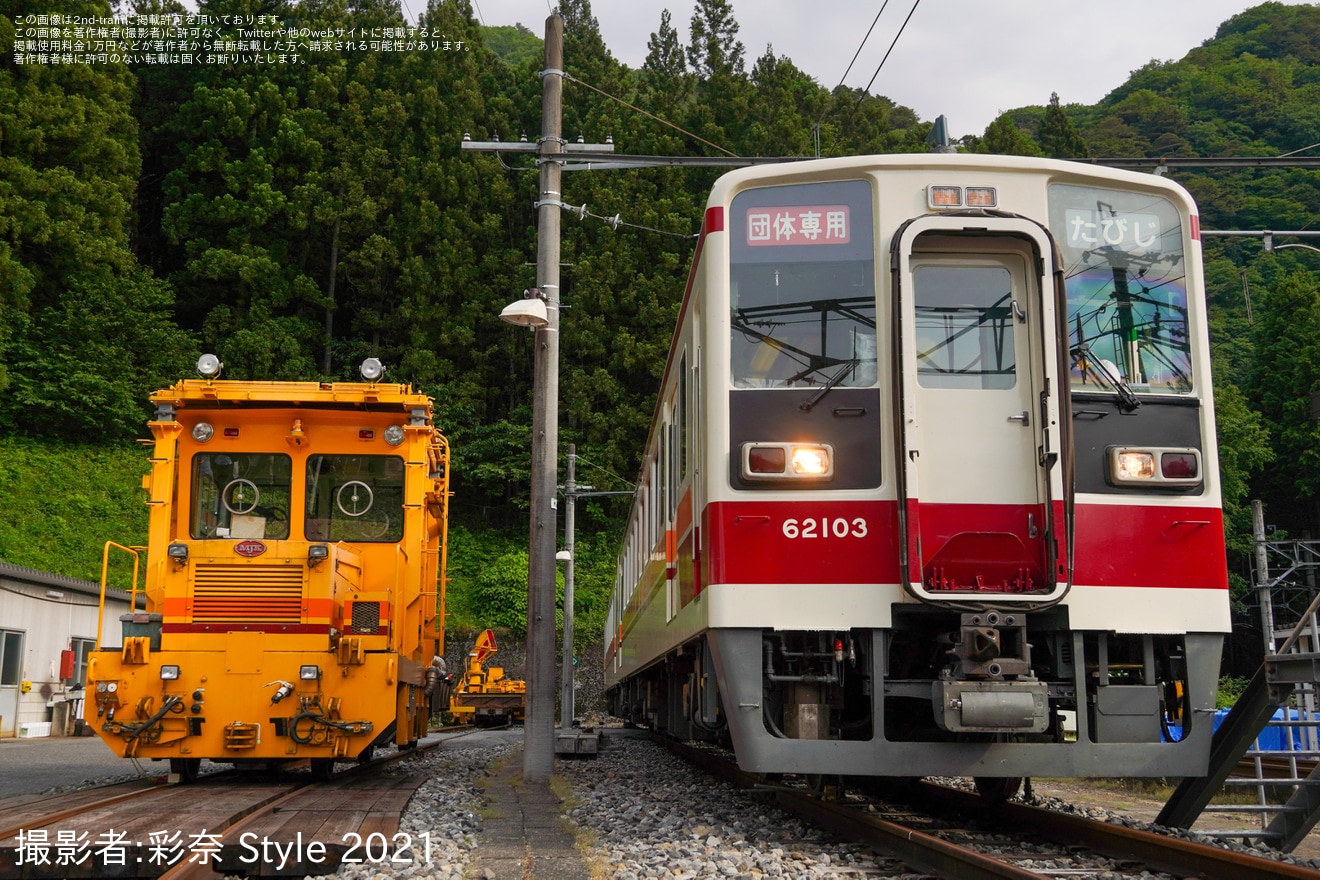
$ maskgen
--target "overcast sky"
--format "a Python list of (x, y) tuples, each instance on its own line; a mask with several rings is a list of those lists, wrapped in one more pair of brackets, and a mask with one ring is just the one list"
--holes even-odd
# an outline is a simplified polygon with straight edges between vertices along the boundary
[[(890, 0), (844, 83), (862, 89), (875, 77), (871, 90), (915, 110), (923, 121), (946, 115), (952, 137), (980, 133), (1002, 111), (1029, 104), (1046, 104), (1052, 91), (1065, 103), (1093, 104), (1125, 81), (1130, 72), (1153, 60), (1175, 60), (1213, 36), (1220, 23), (1255, 4), (1245, 0), (1105, 0), (1101, 2), (1067, 2), (1063, 0), (921, 0), (882, 68), (881, 61), (912, 9), (914, 0)], [(885, 0), (731, 0), (749, 70), (768, 44), (826, 88), (836, 87)], [(649, 36), (658, 29), (662, 9), (667, 9), (685, 47), (694, 4), (691, 0), (593, 0), (592, 8), (607, 46), (616, 59), (636, 69), (644, 63)], [(484, 25), (522, 24), (541, 37), (553, 0), (472, 0)], [(424, 0), (403, 0), (413, 16), (424, 8)]]

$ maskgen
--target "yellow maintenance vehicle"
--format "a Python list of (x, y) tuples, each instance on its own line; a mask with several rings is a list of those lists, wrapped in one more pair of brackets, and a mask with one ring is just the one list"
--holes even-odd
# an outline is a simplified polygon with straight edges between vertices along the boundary
[(455, 686), (450, 702), (450, 712), (457, 723), (491, 726), (523, 722), (525, 714), (525, 681), (506, 679), (503, 667), (485, 665), (487, 661), (498, 649), (493, 631), (488, 628), (478, 636), (468, 658), (468, 666), (461, 682)]

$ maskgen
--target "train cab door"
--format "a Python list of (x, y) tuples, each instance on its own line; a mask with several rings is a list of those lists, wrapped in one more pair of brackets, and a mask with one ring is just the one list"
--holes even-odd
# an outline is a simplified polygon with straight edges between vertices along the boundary
[(1058, 314), (1052, 240), (1039, 225), (1021, 218), (939, 215), (911, 220), (895, 238), (893, 251), (896, 384), (903, 561), (906, 589), (922, 601), (1035, 606), (1059, 600), (1067, 590), (1069, 561), (1062, 433), (1059, 414), (1067, 380), (1055, 341)]

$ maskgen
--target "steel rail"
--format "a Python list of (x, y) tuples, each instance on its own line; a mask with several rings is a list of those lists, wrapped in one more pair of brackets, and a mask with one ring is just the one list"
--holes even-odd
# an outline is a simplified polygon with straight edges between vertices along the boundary
[[(1041, 874), (1020, 868), (1002, 859), (984, 855), (923, 832), (808, 795), (785, 789), (768, 789), (781, 807), (835, 833), (868, 845), (919, 870), (932, 872), (952, 880), (1039, 880)], [(656, 736), (655, 741), (711, 774), (744, 788), (764, 788), (758, 777), (739, 770), (735, 764), (720, 756)]]
[(138, 798), (168, 788), (166, 784), (157, 784), (129, 792), (120, 793), (47, 814), (42, 814), (20, 824), (7, 828), (0, 828), (0, 843), (15, 837), (22, 831), (54, 824), (68, 818)]
[(1320, 872), (1294, 864), (1263, 858), (1175, 837), (1084, 818), (1042, 808), (1011, 802), (990, 805), (982, 803), (978, 796), (924, 782), (919, 788), (922, 797), (988, 819), (1019, 831), (1028, 830), (1056, 843), (1083, 845), (1106, 856), (1140, 860), (1149, 867), (1184, 877), (1230, 880), (1319, 880)]

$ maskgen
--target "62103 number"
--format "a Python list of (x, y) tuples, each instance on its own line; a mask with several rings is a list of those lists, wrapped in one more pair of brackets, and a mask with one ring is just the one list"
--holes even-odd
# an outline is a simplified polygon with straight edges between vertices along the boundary
[(866, 520), (860, 517), (849, 519), (841, 517), (835, 518), (826, 517), (808, 518), (799, 519), (786, 519), (782, 526), (782, 532), (788, 539), (835, 538), (865, 538), (868, 532)]

